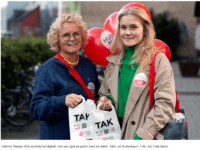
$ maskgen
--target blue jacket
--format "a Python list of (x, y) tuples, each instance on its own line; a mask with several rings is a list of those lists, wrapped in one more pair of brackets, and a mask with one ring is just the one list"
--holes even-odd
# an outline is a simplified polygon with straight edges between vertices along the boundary
[[(85, 99), (89, 99), (82, 87), (70, 73), (67, 66), (57, 58), (53, 57), (48, 60), (42, 65), (39, 68), (36, 74), (33, 92), (33, 95), (30, 106), (30, 110), (32, 117), (37, 120), (41, 120), (40, 129), (40, 139), (70, 139), (69, 123), (68, 114), (68, 108), (65, 104), (65, 99), (66, 95), (73, 93), (80, 95), (82, 95)], [(97, 97), (97, 93), (99, 89), (99, 83), (96, 70), (94, 66), (91, 61), (84, 57), (80, 56), (79, 64), (73, 68), (78, 72), (84, 81), (87, 86), (90, 85), (90, 87), (95, 87), (95, 90), (91, 89), (94, 93), (95, 100)]]

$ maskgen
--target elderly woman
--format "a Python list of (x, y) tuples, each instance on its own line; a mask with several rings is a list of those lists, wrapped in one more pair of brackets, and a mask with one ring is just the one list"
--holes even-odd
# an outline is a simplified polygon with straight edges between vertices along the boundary
[(94, 99), (98, 98), (97, 97), (97, 93), (99, 88), (99, 84), (96, 70), (92, 62), (86, 58), (78, 55), (78, 51), (87, 44), (87, 29), (86, 24), (82, 21), (82, 17), (77, 13), (63, 13), (52, 25), (49, 32), (47, 36), (47, 40), (50, 45), (52, 50), (58, 53), (55, 57), (51, 58), (41, 65), (36, 74), (32, 100), (31, 101), (31, 113), (32, 117), (38, 120), (41, 120), (40, 131), (40, 139), (70, 139), (69, 121), (68, 114), (68, 107), (75, 107), (81, 100), (82, 95), (85, 99), (89, 98), (84, 89), (74, 77), (71, 73), (69, 69), (74, 69), (81, 77), (91, 93)]
[[(158, 133), (166, 124), (174, 113), (175, 111), (175, 101), (176, 103), (175, 86), (173, 72), (172, 68), (165, 54), (161, 53), (158, 54), (155, 61), (155, 74), (154, 97), (154, 106), (150, 111), (149, 92), (149, 72), (150, 64), (152, 57), (157, 50), (154, 44), (155, 33), (153, 25), (147, 13), (143, 9), (134, 7), (121, 11), (118, 16), (118, 26), (116, 34), (112, 44), (111, 51), (114, 53), (108, 57), (109, 63), (105, 71), (105, 77), (100, 88), (99, 93), (101, 96), (100, 101), (101, 105), (100, 108), (106, 110), (111, 109), (110, 103), (114, 104), (122, 129), (121, 139), (144, 139), (151, 140), (158, 137)], [(119, 51), (115, 50), (119, 49)]]

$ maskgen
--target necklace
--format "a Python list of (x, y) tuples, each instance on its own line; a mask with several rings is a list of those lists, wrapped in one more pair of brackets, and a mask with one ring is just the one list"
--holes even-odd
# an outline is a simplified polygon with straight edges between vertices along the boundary
[(77, 61), (74, 63), (67, 60), (63, 57), (64, 56), (60, 54), (68, 64), (72, 67), (77, 66), (79, 62), (79, 55), (77, 53)]

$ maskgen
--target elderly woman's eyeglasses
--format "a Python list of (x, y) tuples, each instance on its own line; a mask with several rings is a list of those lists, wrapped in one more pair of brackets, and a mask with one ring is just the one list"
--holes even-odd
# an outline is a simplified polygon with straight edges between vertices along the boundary
[(81, 38), (81, 32), (79, 31), (75, 32), (73, 32), (72, 35), (69, 33), (65, 33), (59, 36), (64, 40), (66, 41), (70, 40), (71, 36), (72, 36), (77, 40)]

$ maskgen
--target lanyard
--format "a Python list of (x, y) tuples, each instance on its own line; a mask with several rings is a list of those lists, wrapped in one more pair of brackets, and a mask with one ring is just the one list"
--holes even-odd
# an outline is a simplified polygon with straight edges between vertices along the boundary
[(93, 100), (96, 105), (96, 102), (93, 95), (86, 85), (85, 83), (77, 71), (70, 66), (64, 59), (60, 54), (57, 54), (53, 57), (55, 57), (65, 64), (65, 66), (66, 64), (68, 68), (73, 77), (79, 82), (84, 89), (86, 93), (89, 98), (89, 99)]

